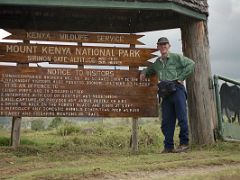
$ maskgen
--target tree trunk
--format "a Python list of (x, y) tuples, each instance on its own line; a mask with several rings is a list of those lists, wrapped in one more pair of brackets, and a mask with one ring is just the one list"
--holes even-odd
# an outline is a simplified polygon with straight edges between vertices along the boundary
[(209, 51), (208, 30), (206, 21), (192, 21), (186, 21), (185, 25), (181, 28), (182, 32), (182, 37), (183, 49), (184, 55), (194, 60), (196, 64), (195, 65), (194, 73), (187, 79), (188, 103), (189, 109), (189, 117), (191, 136), (192, 143), (201, 145), (214, 143), (214, 127), (216, 127), (217, 120), (216, 111), (214, 100), (214, 94), (212, 81), (211, 68), (209, 60)]

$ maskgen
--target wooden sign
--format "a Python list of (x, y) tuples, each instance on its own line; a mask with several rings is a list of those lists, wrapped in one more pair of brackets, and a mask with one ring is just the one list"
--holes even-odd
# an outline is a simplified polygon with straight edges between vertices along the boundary
[(60, 64), (93, 65), (110, 65), (143, 66), (148, 64), (148, 59), (156, 57), (150, 53), (156, 52), (156, 49), (134, 48), (123, 48), (109, 47), (87, 46), (74, 46), (52, 45), (34, 44), (12, 43), (0, 43), (0, 61), (5, 62), (33, 63), (47, 62), (51, 63)]
[(131, 44), (142, 45), (145, 44), (137, 40), (145, 35), (128, 34), (112, 33), (105, 33), (75, 32), (71, 32), (67, 31), (63, 32), (59, 31), (34, 31), (14, 30), (5, 30), (12, 34), (12, 35), (8, 36), (3, 39), (13, 39), (28, 40), (49, 41), (55, 41), (72, 42), (93, 43), (100, 43), (121, 44)]
[(142, 82), (139, 82), (139, 71), (135, 70), (128, 71), (122, 70), (103, 70), (81, 69), (68, 69), (46, 68), (12, 67), (0, 66), (0, 116), (18, 116), (39, 117), (43, 116), (50, 117), (58, 116), (77, 117), (85, 116), (96, 117), (155, 117), (158, 115), (157, 104), (157, 89), (155, 82), (151, 82), (149, 78)]

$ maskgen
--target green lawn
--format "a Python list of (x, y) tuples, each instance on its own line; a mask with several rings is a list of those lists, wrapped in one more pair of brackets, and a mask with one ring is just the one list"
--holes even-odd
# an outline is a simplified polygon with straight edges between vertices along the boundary
[(139, 128), (139, 152), (137, 155), (131, 154), (131, 150), (129, 147), (129, 140), (131, 133), (131, 125), (103, 123), (86, 123), (79, 125), (72, 124), (63, 126), (56, 129), (41, 131), (22, 130), (21, 146), (17, 149), (13, 149), (7, 146), (9, 139), (9, 132), (5, 130), (0, 130), (0, 179), (86, 179), (103, 179), (107, 177), (114, 179), (138, 179), (137, 173), (142, 174), (145, 178), (145, 172), (152, 174), (151, 178), (146, 175), (145, 179), (164, 179), (164, 173), (166, 176), (171, 172), (176, 172), (170, 176), (174, 179), (240, 179), (239, 171), (240, 169), (240, 143), (218, 142), (214, 145), (201, 147), (193, 146), (190, 152), (177, 154), (159, 154), (162, 148), (162, 142), (163, 138), (160, 131), (160, 126), (158, 122), (142, 123)]

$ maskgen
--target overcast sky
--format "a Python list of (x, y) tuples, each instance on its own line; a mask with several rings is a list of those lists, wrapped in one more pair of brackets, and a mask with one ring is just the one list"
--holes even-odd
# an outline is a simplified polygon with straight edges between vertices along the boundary
[[(213, 74), (217, 74), (225, 76), (234, 79), (240, 80), (240, 17), (240, 0), (208, 0), (209, 4), (209, 11), (210, 15), (209, 18), (209, 28), (210, 50), (210, 57), (212, 69)], [(171, 51), (174, 52), (182, 53), (181, 42), (181, 33), (179, 29), (173, 30), (149, 32), (145, 34), (147, 35), (141, 39), (146, 45), (146, 47), (154, 48), (156, 44), (157, 39), (162, 36), (167, 36), (169, 39), (172, 45)]]
[(240, 80), (240, 0), (209, 0), (210, 11), (209, 22), (210, 51), (211, 55), (211, 61), (213, 73), (214, 72), (231, 78)]

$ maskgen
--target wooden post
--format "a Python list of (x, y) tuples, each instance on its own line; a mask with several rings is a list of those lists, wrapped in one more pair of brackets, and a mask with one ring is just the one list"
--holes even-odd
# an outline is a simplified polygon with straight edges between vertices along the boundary
[[(78, 69), (84, 69), (84, 66), (82, 65), (78, 65)], [(79, 41), (78, 46), (82, 46), (83, 44), (84, 43), (80, 42)]]
[[(132, 120), (132, 134), (131, 136), (132, 140), (131, 138), (132, 142), (132, 153), (135, 154), (138, 152), (138, 119), (137, 117), (133, 117)], [(135, 70), (139, 68), (135, 67), (129, 67), (129, 70), (133, 69)], [(135, 44), (130, 44), (130, 48), (135, 48)]]
[(214, 143), (214, 126), (216, 127), (217, 118), (216, 114), (216, 110), (214, 100), (214, 94), (212, 86), (212, 81), (211, 68), (209, 60), (209, 45), (208, 34), (207, 21), (195, 21), (191, 20), (186, 20), (186, 21), (181, 29), (182, 31), (182, 37), (183, 49), (184, 55), (194, 60), (196, 64), (194, 72), (187, 80), (188, 101), (189, 111), (189, 115), (191, 134), (192, 142), (199, 145), (210, 144)]
[(12, 123), (11, 136), (11, 140), (10, 144), (11, 143), (10, 145), (14, 148), (18, 147), (20, 143), (20, 135), (21, 123), (21, 119), (23, 118), (19, 117), (13, 117), (12, 119)]
[(132, 153), (134, 153), (134, 154), (138, 152), (138, 118), (132, 118)]
[[(22, 117), (13, 117), (12, 120), (11, 136), (11, 140), (10, 145), (11, 146), (14, 148), (18, 147), (20, 144), (20, 137), (21, 127), (21, 123)], [(17, 64), (18, 67), (24, 67), (28, 66), (28, 64)], [(29, 43), (29, 40), (24, 40), (26, 41), (22, 41), (25, 43)]]

